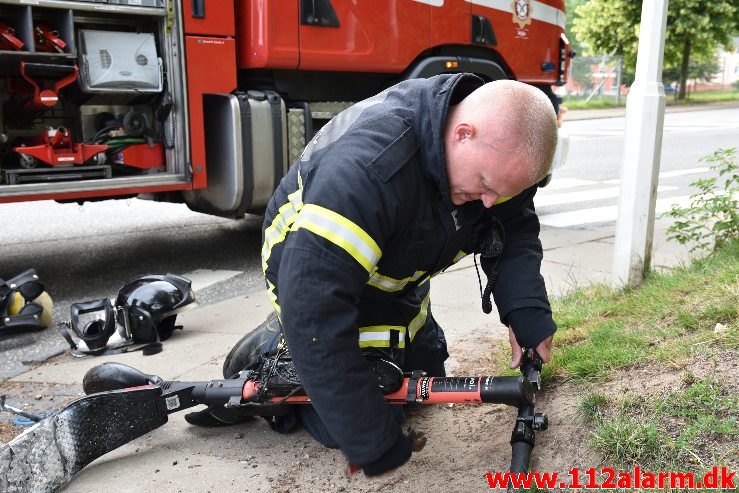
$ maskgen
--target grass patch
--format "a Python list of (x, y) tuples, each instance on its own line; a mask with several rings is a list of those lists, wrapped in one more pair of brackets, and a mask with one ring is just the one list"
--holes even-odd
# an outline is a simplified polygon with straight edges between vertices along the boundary
[[(552, 301), (553, 312), (559, 329), (555, 336), (551, 362), (542, 368), (542, 382), (554, 393), (558, 384), (568, 381), (582, 388), (595, 382), (606, 382), (613, 371), (620, 370), (620, 376), (649, 374), (643, 367), (651, 365), (673, 372), (687, 361), (724, 361), (735, 356), (733, 349), (739, 347), (739, 239), (735, 239), (705, 258), (669, 272), (650, 273), (640, 287), (615, 291), (605, 286), (593, 286)], [(739, 438), (739, 402), (733, 375), (719, 374), (715, 368), (712, 375), (699, 377), (685, 369), (680, 380), (667, 392), (657, 383), (641, 386), (641, 390), (614, 395), (607, 384), (585, 394), (577, 408), (577, 414), (589, 436), (589, 446), (599, 453), (602, 464), (626, 471), (636, 465), (651, 471), (689, 471), (700, 475), (715, 465), (736, 469)], [(500, 345), (495, 360), (507, 363), (510, 350), (506, 341)]]
[(721, 448), (715, 445), (735, 443), (739, 440), (739, 424), (736, 417), (739, 413), (739, 398), (713, 376), (687, 382), (684, 387), (661, 395), (642, 397), (625, 394), (614, 404), (603, 394), (590, 394), (584, 397), (578, 409), (580, 415), (594, 427), (589, 443), (603, 455), (604, 463), (621, 468), (629, 468), (636, 465), (653, 469), (704, 471), (714, 465), (727, 463), (733, 458), (721, 455)]
[(599, 392), (595, 392), (587, 395), (583, 398), (577, 408), (577, 412), (586, 422), (591, 423), (598, 421), (600, 421), (605, 407), (609, 401), (609, 398), (604, 394)]
[(710, 91), (691, 92), (686, 100), (675, 100), (672, 96), (668, 97), (668, 104), (680, 105), (687, 104), (698, 104), (707, 102), (730, 101), (734, 101), (739, 100), (739, 91), (727, 91), (714, 90)]
[(612, 370), (626, 367), (643, 358), (649, 346), (649, 338), (646, 333), (635, 332), (627, 329), (618, 321), (612, 321), (606, 320), (593, 328), (589, 338), (578, 344), (565, 346), (557, 359), (561, 367), (571, 377), (582, 380), (593, 378), (598, 378), (607, 372)]
[[(703, 91), (690, 93), (688, 98), (681, 100), (676, 99), (672, 94), (667, 95), (666, 102), (667, 106), (677, 106), (692, 105), (724, 101), (739, 101), (739, 91), (725, 91), (716, 90), (712, 91)], [(626, 95), (621, 97), (619, 105), (616, 105), (616, 96), (597, 96), (586, 102), (584, 96), (565, 97), (562, 104), (569, 109), (583, 110), (622, 107), (626, 106)]]
[[(710, 256), (668, 273), (650, 273), (641, 287), (617, 291), (601, 285), (592, 287), (553, 301), (552, 306), (559, 329), (555, 337), (552, 362), (544, 367), (542, 381), (570, 379), (585, 381), (604, 379), (610, 371), (651, 362), (675, 361), (702, 350), (707, 345), (713, 347), (736, 347), (739, 333), (739, 241), (734, 241)], [(501, 353), (499, 361), (507, 361)], [(501, 352), (510, 350), (501, 345)]]
[[(570, 109), (596, 109), (613, 108), (617, 107), (616, 98), (607, 96), (598, 96), (600, 97), (595, 97), (586, 102), (585, 97), (565, 97), (562, 105)], [(623, 95), (620, 106), (625, 106), (626, 99)]]
[(608, 464), (618, 464), (622, 467), (634, 464), (662, 464), (664, 455), (669, 448), (660, 437), (660, 431), (656, 424), (647, 420), (636, 419), (624, 414), (619, 414), (609, 419), (600, 421), (591, 438), (591, 446), (601, 451)]

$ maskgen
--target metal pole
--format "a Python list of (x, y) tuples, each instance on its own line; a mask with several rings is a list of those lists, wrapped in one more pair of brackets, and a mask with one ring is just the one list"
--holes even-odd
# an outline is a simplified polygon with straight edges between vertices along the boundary
[(623, 57), (619, 55), (618, 59), (616, 89), (616, 105), (620, 107), (620, 99), (621, 101), (620, 93), (620, 89), (622, 82), (622, 75)]
[(635, 80), (627, 97), (625, 143), (621, 176), (621, 189), (615, 239), (613, 269), (613, 282), (616, 286), (635, 285), (641, 283), (645, 271), (649, 269), (652, 252), (656, 193), (660, 160), (665, 103), (665, 95), (662, 80), (662, 72), (668, 0), (652, 0), (642, 3), (642, 11)]

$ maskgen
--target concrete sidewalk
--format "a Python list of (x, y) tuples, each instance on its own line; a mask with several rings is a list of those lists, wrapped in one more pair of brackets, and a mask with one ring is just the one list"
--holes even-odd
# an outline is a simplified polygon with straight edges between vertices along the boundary
[[(287, 436), (274, 434), (261, 419), (232, 428), (200, 429), (187, 425), (180, 414), (171, 416), (167, 425), (107, 455), (86, 468), (64, 491), (81, 492), (105, 490), (109, 492), (176, 491), (283, 491), (286, 470), (294, 482), (292, 491), (362, 491), (342, 475), (343, 458), (339, 452), (323, 449), (302, 431)], [(79, 385), (85, 372), (92, 366), (107, 361), (118, 361), (167, 379), (204, 380), (221, 378), (221, 367), (225, 355), (244, 333), (261, 323), (271, 310), (266, 294), (261, 293), (195, 309), (180, 316), (177, 321), (185, 327), (164, 344), (164, 352), (153, 356), (143, 356), (137, 353), (77, 359), (65, 354), (16, 377), (11, 382), (41, 382), (49, 384)], [(508, 337), (496, 314), (484, 315), (480, 308), (480, 294), (472, 260), (468, 258), (433, 279), (433, 314), (445, 329), (451, 356), (447, 372), (466, 371), (489, 373), (490, 340)], [(610, 280), (614, 225), (585, 229), (564, 229), (544, 228), (541, 236), (545, 251), (542, 270), (551, 296), (558, 296), (586, 285)], [(664, 240), (665, 221), (657, 221), (655, 240), (655, 266), (669, 267), (688, 261), (686, 249)], [(436, 437), (437, 455), (444, 454), (444, 441)], [(397, 491), (414, 491), (400, 481)], [(501, 443), (503, 447), (509, 438), (504, 436)]]

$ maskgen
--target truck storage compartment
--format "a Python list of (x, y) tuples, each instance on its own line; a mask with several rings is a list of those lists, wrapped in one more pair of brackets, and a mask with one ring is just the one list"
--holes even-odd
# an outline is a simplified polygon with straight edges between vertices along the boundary
[(286, 109), (284, 102), (277, 93), (270, 91), (249, 91), (245, 93), (227, 94), (208, 94), (204, 95), (206, 154), (208, 188), (184, 193), (187, 203), (193, 210), (231, 217), (239, 217), (248, 212), (258, 212), (264, 209), (288, 167)]
[(73, 31), (73, 14), (71, 10), (64, 10), (35, 8), (33, 11), (33, 21), (34, 51), (37, 53), (44, 53), (54, 55), (67, 55), (72, 58), (76, 55)]
[[(189, 173), (182, 121), (186, 123), (184, 105), (174, 103), (183, 99), (182, 68), (176, 52), (180, 42), (179, 6), (173, 6), (174, 18), (168, 19), (163, 0), (102, 1), (98, 2), (37, 0), (30, 6), (17, 5), (15, 0), (0, 0), (0, 202), (16, 196), (55, 196), (66, 193), (84, 192), (84, 196), (131, 194), (146, 187), (177, 186), (187, 189)], [(108, 3), (101, 11), (95, 4)]]
[(163, 85), (162, 62), (158, 55), (154, 35), (150, 33), (116, 32), (80, 29), (79, 33), (80, 57), (80, 85), (86, 93), (116, 93), (121, 92), (154, 93), (161, 92)]
[(32, 14), (31, 7), (27, 6), (4, 5), (0, 5), (0, 61), (3, 68), (14, 58), (17, 60), (13, 55), (21, 53), (27, 54), (35, 51), (34, 47)]

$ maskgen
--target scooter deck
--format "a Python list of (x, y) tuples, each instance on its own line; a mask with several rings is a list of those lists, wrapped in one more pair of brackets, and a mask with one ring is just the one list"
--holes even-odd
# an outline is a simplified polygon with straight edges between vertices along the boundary
[(94, 394), (75, 400), (62, 409), (33, 426), (7, 444), (0, 446), (0, 491), (11, 493), (43, 493), (56, 491), (69, 481), (88, 464), (107, 453), (167, 423), (167, 412), (160, 387), (152, 386)]

